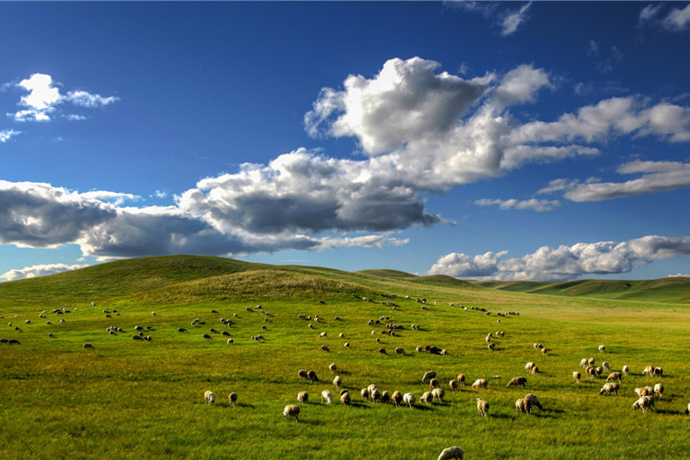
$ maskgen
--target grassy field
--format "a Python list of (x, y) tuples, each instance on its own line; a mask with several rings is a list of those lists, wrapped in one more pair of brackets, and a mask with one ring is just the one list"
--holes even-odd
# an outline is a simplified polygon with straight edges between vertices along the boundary
[[(177, 459), (435, 459), (446, 446), (461, 445), (467, 459), (686, 459), (690, 450), (690, 418), (684, 412), (690, 400), (690, 321), (688, 280), (636, 282), (596, 287), (591, 283), (564, 286), (540, 284), (470, 283), (443, 277), (422, 277), (386, 270), (347, 273), (324, 268), (262, 265), (208, 257), (175, 256), (121, 261), (52, 276), (0, 284), (0, 337), (19, 340), (19, 345), (0, 344), (0, 459), (172, 458)], [(382, 390), (414, 393), (418, 398), (429, 388), (420, 378), (426, 371), (435, 370), (446, 391), (444, 402), (410, 408), (362, 401), (358, 390), (374, 382)], [(606, 375), (575, 384), (571, 375), (584, 357), (609, 362), (613, 371), (630, 365), (631, 375), (623, 378), (619, 396), (599, 396)], [(632, 411), (635, 387), (664, 383), (666, 391), (656, 402), (656, 412)], [(536, 393), (545, 409), (529, 416), (515, 413), (514, 401), (528, 393)], [(449, 391), (448, 382), (462, 372), (470, 384), (479, 377), (489, 380), (489, 389)], [(302, 404), (299, 422), (285, 420), (281, 413), (285, 404), (296, 404), (299, 391), (309, 391), (309, 402)], [(337, 373), (353, 396), (352, 406), (340, 405), (332, 380)], [(150, 326), (151, 341), (132, 340), (135, 325)], [(486, 334), (505, 330), (494, 351), (487, 350)], [(414, 350), (425, 344), (448, 349), (447, 357)], [(647, 364), (664, 367), (663, 378), (640, 375)], [(312, 383), (298, 379), (299, 369), (314, 370), (321, 381)], [(490, 402), (489, 418), (477, 415), (476, 397)], [(506, 387), (510, 378), (527, 376), (526, 389)], [(386, 323), (403, 324), (395, 336), (382, 335)], [(320, 392), (330, 388), (335, 400), (330, 406), (320, 402)], [(216, 394), (216, 405), (206, 405), (202, 394), (208, 389)], [(540, 372), (533, 376), (524, 369), (527, 362), (537, 362)], [(238, 393), (238, 407), (228, 405), (228, 393)], [(540, 341), (549, 351), (544, 356), (532, 345)], [(124, 332), (110, 336), (108, 326), (120, 326)], [(518, 311), (520, 316), (497, 317), (498, 312)], [(299, 318), (298, 314), (320, 317), (319, 323)], [(387, 316), (380, 325), (369, 326), (367, 321)], [(235, 321), (231, 328), (221, 324), (221, 317)], [(259, 343), (250, 338), (261, 334), (267, 339)], [(395, 355), (394, 348), (403, 347), (406, 355)], [(606, 344), (606, 353), (596, 351), (599, 344)], [(416, 299), (427, 298), (425, 310)], [(72, 312), (59, 314), (52, 311), (64, 308)], [(486, 308), (490, 316), (470, 307)]]

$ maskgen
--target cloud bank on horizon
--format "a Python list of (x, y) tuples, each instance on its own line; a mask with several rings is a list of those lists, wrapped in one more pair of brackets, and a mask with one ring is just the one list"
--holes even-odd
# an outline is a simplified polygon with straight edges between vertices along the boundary
[[(305, 132), (313, 139), (354, 139), (358, 151), (350, 158), (330, 157), (323, 150), (298, 147), (263, 164), (246, 162), (237, 171), (203, 178), (193, 187), (179, 192), (169, 206), (140, 205), (146, 199), (125, 191), (74, 191), (57, 184), (0, 180), (0, 244), (28, 248), (52, 248), (78, 244), (82, 254), (99, 260), (180, 253), (235, 256), (291, 250), (310, 251), (338, 248), (406, 245), (410, 239), (398, 237), (403, 230), (455, 224), (428, 205), (429, 199), (466, 185), (505, 177), (523, 168), (604, 156), (609, 143), (622, 139), (646, 139), (662, 146), (690, 143), (690, 108), (676, 101), (640, 94), (606, 97), (543, 120), (531, 110), (540, 100), (552, 97), (565, 85), (562, 77), (528, 62), (503, 71), (487, 70), (473, 77), (441, 70), (442, 63), (421, 57), (395, 58), (385, 61), (376, 75), (345, 74), (341, 88), (322, 87), (303, 119)], [(690, 256), (690, 236), (674, 237), (646, 235), (623, 242), (600, 241), (553, 248), (545, 246), (520, 258), (508, 258), (505, 250), (476, 255), (452, 252), (439, 258), (428, 273), (485, 279), (565, 280), (585, 275), (623, 273), (658, 260)], [(622, 161), (615, 172), (625, 178), (617, 183), (596, 178), (560, 177), (540, 186), (533, 198), (484, 198), (473, 201), (478, 208), (497, 206), (499, 210), (547, 213), (563, 206), (665, 192), (690, 187), (690, 163), (659, 160)], [(85, 111), (126, 103), (117, 97), (76, 90), (64, 91), (51, 75), (36, 73), (11, 86), (21, 92), (16, 111), (6, 116), (17, 123), (49, 123), (57, 117), (72, 121), (85, 119)], [(498, 15), (492, 3), (460, 2), (458, 8), (494, 17), (501, 36), (513, 35), (528, 24), (532, 1)], [(690, 28), (690, 5), (663, 13), (661, 4), (642, 7), (637, 27), (658, 27), (677, 34)], [(1, 276), (9, 280), (72, 268), (65, 264), (13, 270)], [(7, 128), (0, 130), (0, 145), (19, 141), (22, 130)], [(589, 52), (599, 54), (598, 44), (592, 40)]]

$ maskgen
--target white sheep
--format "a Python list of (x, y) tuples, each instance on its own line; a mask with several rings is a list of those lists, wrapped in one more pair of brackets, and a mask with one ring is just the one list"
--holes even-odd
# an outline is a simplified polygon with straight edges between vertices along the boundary
[(235, 392), (231, 392), (228, 397), (230, 405), (235, 408), (238, 397), (236, 393)]
[(350, 392), (344, 391), (341, 395), (340, 400), (341, 398), (341, 403), (345, 405), (349, 405), (351, 402), (351, 397), (349, 393)]
[(335, 363), (331, 363), (329, 366), (329, 370), (333, 372), (335, 372), (337, 369), (337, 367)]
[(486, 389), (488, 385), (488, 383), (486, 379), (478, 379), (472, 384), (472, 388), (474, 389), (478, 389), (481, 388)]
[(654, 395), (660, 398), (662, 395), (665, 389), (663, 384), (661, 383), (656, 383), (653, 389)]
[(573, 377), (576, 383), (578, 383), (580, 382), (581, 374), (579, 371), (574, 371), (573, 373)]
[(601, 389), (599, 393), (600, 395), (604, 394), (609, 395), (607, 394), (614, 393), (617, 397), (617, 393), (620, 387), (619, 385), (620, 384), (615, 382), (605, 383), (604, 385)]
[(588, 359), (586, 358), (582, 358), (580, 363), (580, 367), (585, 368), (588, 366)]
[(477, 403), (477, 407), (479, 414), (484, 416), (488, 416), (489, 403), (487, 401), (480, 399), (482, 398), (478, 398), (476, 399)]
[(605, 345), (599, 345), (598, 350), (598, 351), (602, 353), (605, 352)]
[(331, 404), (332, 402), (332, 394), (330, 390), (323, 390), (321, 393), (321, 398), (323, 402), (324, 400), (327, 404)]
[(415, 402), (416, 398), (414, 394), (412, 393), (405, 393), (403, 397), (403, 402), (407, 404), (408, 404), (409, 407), (412, 408)]
[(431, 391), (427, 391), (423, 393), (423, 394), (420, 398), (420, 402), (423, 402), (428, 405), (432, 403), (433, 399), (433, 397)]
[(442, 451), (437, 460), (448, 460), (455, 459), (462, 460), (464, 457), (464, 453), (463, 449), (457, 446), (453, 446), (445, 449)]
[(308, 392), (304, 391), (300, 392), (299, 391), (297, 398), (300, 403), (307, 403), (308, 401)]
[(628, 374), (629, 376), (629, 367), (626, 365), (624, 365), (622, 369), (623, 374), (627, 376)]
[(336, 376), (333, 380), (333, 383), (336, 388), (339, 389), (342, 384), (342, 380), (340, 376)]
[(434, 371), (429, 371), (425, 373), (422, 378), (422, 382), (427, 382), (425, 381), (430, 380), (436, 377), (436, 372)]
[(214, 404), (215, 402), (215, 396), (213, 392), (209, 390), (207, 390), (204, 394), (204, 398), (206, 403), (209, 404)]
[(646, 396), (642, 396), (632, 406), (633, 410), (641, 409), (644, 414), (650, 409), (655, 410), (654, 405), (653, 398)]
[(443, 388), (435, 388), (431, 392), (434, 399), (438, 400), (439, 403), (441, 403), (445, 395), (445, 392)]
[(605, 370), (610, 371), (610, 365), (608, 361), (603, 361), (601, 367)]
[(533, 362), (528, 362), (525, 366), (525, 370), (531, 370), (536, 364)]
[(293, 418), (297, 421), (299, 421), (298, 416), (300, 412), (300, 407), (296, 405), (286, 405), (283, 412), (283, 416), (287, 419), (289, 420), (289, 419)]
[(452, 379), (451, 381), (450, 379), (449, 386), (451, 391), (455, 391), (458, 389), (459, 385), (458, 381), (454, 379)]

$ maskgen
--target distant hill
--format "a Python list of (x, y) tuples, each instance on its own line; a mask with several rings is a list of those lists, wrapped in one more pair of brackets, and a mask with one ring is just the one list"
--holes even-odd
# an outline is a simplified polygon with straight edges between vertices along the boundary
[(496, 281), (476, 282), (481, 286), (505, 291), (578, 297), (586, 296), (611, 299), (670, 302), (686, 303), (690, 302), (690, 278), (678, 277), (650, 280), (583, 280), (563, 282)]

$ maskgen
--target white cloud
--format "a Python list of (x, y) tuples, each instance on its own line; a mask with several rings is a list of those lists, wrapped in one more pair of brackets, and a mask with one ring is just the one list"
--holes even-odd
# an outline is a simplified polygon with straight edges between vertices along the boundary
[(662, 23), (665, 28), (672, 31), (682, 31), (690, 27), (690, 2), (686, 7), (682, 9), (676, 8), (672, 9), (667, 16), (663, 19)]
[(620, 183), (608, 182), (597, 182), (582, 184), (571, 183), (572, 185), (564, 195), (567, 199), (578, 202), (591, 201), (599, 201), (609, 199), (670, 191), (680, 188), (690, 187), (690, 164), (686, 163), (674, 162), (635, 161), (622, 165), (618, 170), (618, 174), (633, 174), (642, 173), (642, 177)]
[(487, 206), (498, 205), (501, 210), (508, 210), (512, 209), (521, 210), (530, 210), (540, 212), (551, 211), (562, 204), (556, 200), (539, 200), (533, 198), (528, 200), (522, 200), (510, 199), (506, 200), (494, 199), (482, 199), (475, 201), (475, 204), (479, 206)]
[(89, 265), (78, 265), (80, 264), (69, 265), (61, 263), (56, 264), (44, 264), (36, 265), (19, 269), (13, 269), (6, 272), (0, 276), (0, 277), (10, 281), (32, 278), (73, 270), (85, 267)]
[[(69, 103), (78, 107), (91, 108), (103, 107), (120, 100), (115, 96), (105, 97), (95, 94), (91, 94), (82, 90), (69, 92), (65, 95), (61, 95), (58, 87), (50, 75), (37, 73), (22, 81), (16, 86), (29, 93), (21, 96), (19, 104), (22, 109), (11, 115), (17, 121), (50, 121), (52, 114), (56, 112), (60, 104)], [(65, 114), (65, 118), (71, 120), (84, 120), (84, 116), (76, 114)]]
[(530, 1), (522, 6), (517, 10), (512, 11), (506, 14), (501, 21), (501, 35), (506, 36), (513, 34), (518, 28), (522, 24), (527, 20), (527, 12), (531, 6), (532, 2)]
[(679, 277), (690, 278), (690, 274), (683, 274), (680, 273), (676, 274), (668, 275), (668, 277)]
[(647, 23), (656, 17), (661, 8), (662, 8), (663, 4), (659, 3), (660, 4), (650, 4), (644, 7), (640, 12), (638, 19), (638, 26), (641, 26)]
[(10, 129), (7, 129), (0, 131), (0, 143), (4, 143), (8, 142), (11, 138), (20, 134), (22, 132), (16, 130)]
[(555, 249), (545, 246), (532, 253), (519, 258), (502, 259), (508, 253), (504, 251), (497, 253), (489, 252), (482, 255), (472, 256), (454, 253), (441, 257), (435, 265), (429, 270), (429, 274), (444, 274), (456, 277), (468, 277), (484, 279), (510, 280), (557, 281), (574, 279), (584, 275), (600, 275), (626, 273), (637, 267), (649, 264), (654, 261), (677, 257), (685, 257), (690, 255), (690, 237), (645, 236), (641, 238), (619, 243), (615, 242), (579, 243), (572, 246), (561, 246)]

